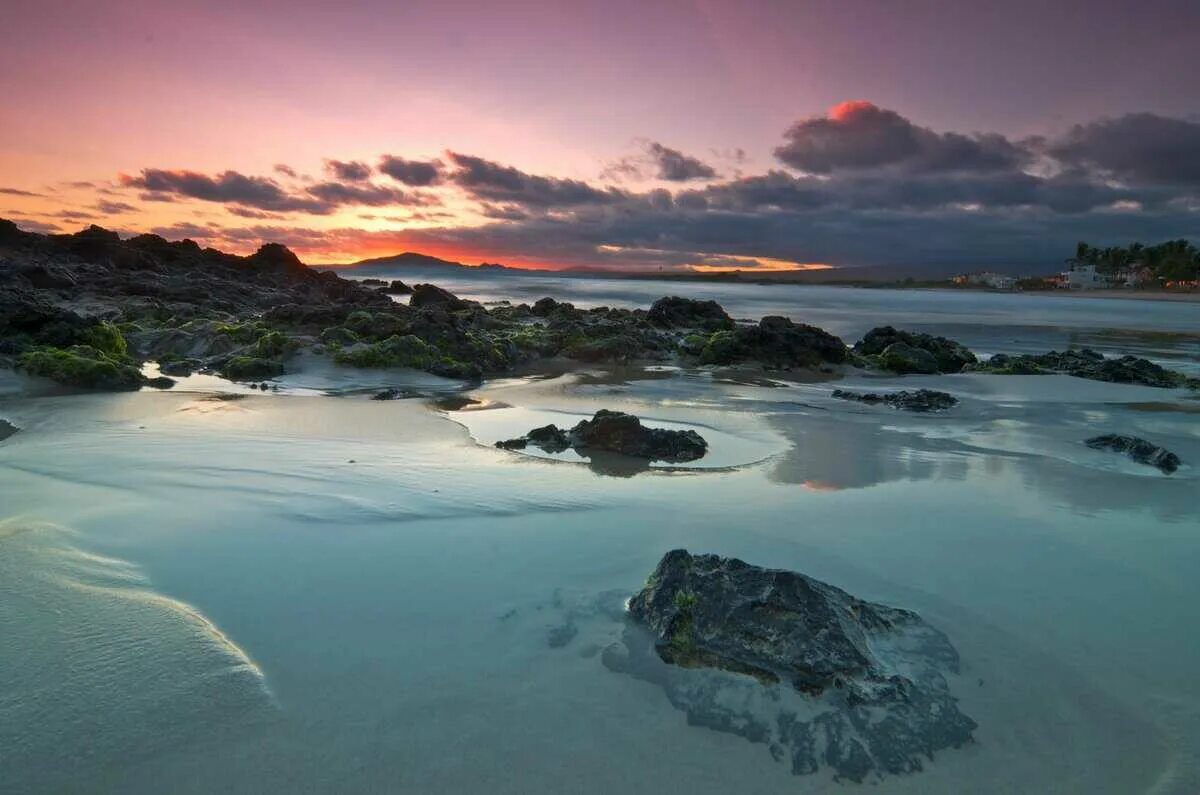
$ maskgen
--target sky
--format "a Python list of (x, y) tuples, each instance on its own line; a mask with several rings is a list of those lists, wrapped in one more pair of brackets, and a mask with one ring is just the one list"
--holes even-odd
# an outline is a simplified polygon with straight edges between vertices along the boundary
[(1015, 270), (1063, 260), (1081, 238), (1101, 245), (1200, 236), (1200, 4), (1194, 0), (950, 2), (647, 0), (514, 2), (93, 1), (5, 0), (0, 49), (0, 215), (34, 231), (70, 232), (94, 223), (128, 234), (148, 232), (246, 254), (265, 242), (284, 242), (310, 264), (341, 263), (412, 250), (472, 263), (497, 262), (519, 267), (654, 270), (945, 264)]

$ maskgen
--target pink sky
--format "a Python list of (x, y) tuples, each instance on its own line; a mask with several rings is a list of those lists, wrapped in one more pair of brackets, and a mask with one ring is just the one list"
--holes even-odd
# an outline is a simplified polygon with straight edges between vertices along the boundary
[[(789, 126), (848, 100), (866, 100), (931, 130), (998, 133), (1013, 140), (1064, 134), (1072, 124), (1138, 111), (1193, 121), (1200, 107), (1194, 80), (1200, 20), (1189, 3), (1031, 3), (717, 2), (318, 3), (314, 2), (51, 2), (9, 4), (0, 42), (0, 214), (35, 228), (69, 231), (93, 222), (125, 231), (201, 237), (223, 248), (246, 251), (266, 237), (282, 237), (311, 262), (342, 261), (412, 248), (474, 261), (497, 260), (534, 266), (700, 264), (731, 256), (800, 263), (870, 260), (869, 250), (801, 239), (764, 244), (719, 230), (725, 218), (709, 213), (700, 229), (595, 231), (581, 241), (539, 247), (531, 219), (515, 219), (516, 199), (501, 209), (451, 179), (415, 192), (376, 172), (368, 183), (424, 196), (422, 206), (340, 204), (329, 213), (279, 212), (255, 220), (229, 211), (237, 203), (161, 194), (176, 201), (147, 201), (119, 178), (149, 169), (268, 178), (290, 195), (328, 179), (325, 160), (360, 161), (374, 167), (385, 153), (425, 162), (461, 152), (538, 177), (579, 182), (643, 196), (656, 189), (678, 192), (789, 168), (773, 155)], [(649, 150), (653, 143), (704, 163), (715, 175), (679, 181), (660, 179)], [(542, 207), (536, 223), (578, 221), (585, 210)], [(284, 163), (301, 175), (295, 180), (273, 169)], [(628, 262), (613, 252), (635, 251)]]

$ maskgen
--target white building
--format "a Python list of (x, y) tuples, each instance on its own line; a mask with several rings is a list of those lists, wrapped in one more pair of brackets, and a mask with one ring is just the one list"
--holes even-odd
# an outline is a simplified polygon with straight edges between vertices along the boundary
[(1075, 265), (1069, 270), (1062, 273), (1063, 279), (1062, 286), (1067, 289), (1096, 289), (1108, 286), (1108, 280), (1102, 274), (1098, 273), (1094, 265)]

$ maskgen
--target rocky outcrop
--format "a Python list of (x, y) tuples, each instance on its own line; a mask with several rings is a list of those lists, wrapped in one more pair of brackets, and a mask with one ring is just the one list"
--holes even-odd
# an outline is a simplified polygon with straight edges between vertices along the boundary
[(664, 461), (670, 463), (683, 463), (701, 458), (707, 451), (707, 442), (693, 430), (680, 431), (650, 428), (642, 425), (636, 416), (621, 412), (600, 410), (589, 420), (582, 420), (568, 431), (552, 424), (531, 430), (523, 437), (497, 442), (496, 446), (503, 449), (518, 450), (532, 445), (552, 454), (571, 448), (582, 454), (600, 452), (617, 454), (650, 461)]
[(647, 314), (647, 320), (653, 324), (665, 328), (676, 328), (699, 329), (710, 332), (733, 328), (734, 324), (732, 319), (716, 301), (708, 300), (696, 300), (672, 296), (659, 299), (653, 303)]
[(976, 357), (969, 349), (955, 341), (944, 337), (898, 330), (890, 326), (873, 328), (854, 347), (855, 352), (883, 369), (899, 373), (958, 373), (964, 366), (976, 362)]
[(1117, 383), (1135, 384), (1159, 388), (1200, 387), (1200, 379), (1190, 378), (1181, 373), (1169, 370), (1146, 359), (1128, 355), (1111, 359), (1096, 351), (1085, 348), (1061, 352), (1053, 351), (1043, 354), (995, 355), (983, 363), (974, 365), (970, 369), (976, 372), (1029, 375), (1060, 373), (1086, 379)]
[(1109, 450), (1124, 454), (1136, 462), (1155, 467), (1167, 474), (1175, 472), (1182, 462), (1176, 454), (1141, 438), (1123, 435), (1107, 434), (1088, 439), (1085, 443), (1088, 447), (1099, 450)]
[(439, 306), (451, 312), (468, 308), (472, 303), (458, 297), (446, 290), (431, 284), (415, 284), (412, 289), (409, 306), (416, 308), (431, 306)]
[(864, 393), (837, 389), (831, 394), (835, 399), (850, 400), (870, 404), (884, 404), (897, 409), (918, 412), (942, 411), (957, 405), (958, 399), (947, 393), (929, 389), (905, 390), (889, 393)]
[(786, 318), (778, 316), (767, 316), (755, 325), (737, 327), (731, 330), (714, 332), (707, 340), (699, 341), (699, 359), (702, 364), (729, 365), (746, 362), (755, 362), (777, 368), (814, 368), (826, 364), (844, 362), (847, 357), (846, 347), (840, 339), (818, 328), (803, 324), (797, 324)]
[(661, 684), (673, 706), (686, 712), (690, 723), (736, 734), (768, 745), (775, 758), (789, 761), (795, 774), (808, 774), (829, 766), (838, 777), (859, 781), (888, 774), (915, 773), (936, 752), (971, 742), (976, 723), (960, 711), (945, 676), (958, 673), (959, 656), (946, 637), (912, 612), (861, 600), (837, 588), (795, 572), (755, 567), (737, 559), (674, 550), (663, 557), (643, 588), (629, 602), (630, 625), (622, 642), (606, 649), (602, 659), (608, 668)]

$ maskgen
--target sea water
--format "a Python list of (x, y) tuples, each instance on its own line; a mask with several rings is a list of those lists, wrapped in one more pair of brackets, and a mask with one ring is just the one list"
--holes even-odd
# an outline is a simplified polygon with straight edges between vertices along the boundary
[[(856, 792), (825, 773), (795, 777), (760, 744), (688, 724), (655, 685), (606, 670), (599, 655), (623, 628), (594, 610), (601, 594), (637, 591), (664, 551), (680, 547), (801, 571), (865, 598), (916, 610), (957, 646), (963, 669), (950, 683), (963, 711), (979, 723), (973, 745), (938, 752), (921, 773), (875, 781), (877, 792), (1194, 792), (1200, 789), (1200, 577), (1200, 404), (1192, 393), (1052, 376), (852, 376), (832, 383), (741, 377), (702, 369), (596, 370), (543, 379), (501, 379), (444, 400), (461, 385), (398, 372), (376, 380), (315, 367), (284, 379), (280, 392), (218, 399), (212, 383), (118, 395), (47, 395), (9, 377), (0, 391), (0, 416), (20, 430), (0, 442), (0, 788), (14, 792)], [(1013, 351), (1033, 343), (1135, 338), (1140, 353), (1196, 371), (1195, 305), (1064, 299), (1061, 314), (1043, 298), (801, 288), (795, 304), (775, 287), (708, 286), (707, 292), (742, 317), (775, 312), (834, 329), (849, 341), (873, 324), (959, 331), (978, 350)], [(492, 442), (555, 419), (564, 426), (601, 408), (630, 411), (661, 427), (691, 427), (712, 438), (712, 458), (692, 466), (616, 471), (584, 459), (556, 460), (495, 449)], [(951, 391), (962, 403), (948, 412), (920, 416), (831, 398), (834, 387), (876, 390), (925, 387)], [(1186, 464), (1171, 476), (1081, 443), (1105, 431), (1143, 436), (1176, 451)], [(362, 388), (404, 386), (408, 399), (374, 402)], [(634, 290), (624, 300), (642, 306), (641, 289), (570, 280), (593, 291)], [(578, 627), (568, 644), (551, 645), (549, 635), (567, 622)]]

